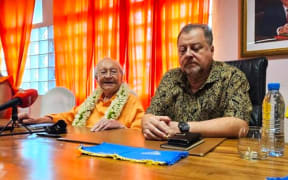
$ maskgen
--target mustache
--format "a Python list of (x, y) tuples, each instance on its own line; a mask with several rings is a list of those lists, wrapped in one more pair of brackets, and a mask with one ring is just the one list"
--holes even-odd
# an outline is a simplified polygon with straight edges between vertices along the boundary
[(198, 62), (194, 59), (196, 58), (190, 57), (186, 57), (183, 61), (183, 65), (195, 64), (199, 65)]

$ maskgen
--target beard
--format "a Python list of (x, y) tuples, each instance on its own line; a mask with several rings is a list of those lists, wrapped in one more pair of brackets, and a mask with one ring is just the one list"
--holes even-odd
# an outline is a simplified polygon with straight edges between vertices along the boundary
[(202, 74), (200, 73), (204, 70), (198, 65), (194, 64), (192, 65), (188, 65), (184, 67), (184, 72), (188, 75), (195, 75)]
[(181, 68), (183, 72), (190, 76), (191, 75), (195, 76), (196, 74), (196, 76), (202, 73), (203, 71), (203, 70), (199, 64), (194, 60), (189, 58), (185, 61), (184, 62), (184, 63)]

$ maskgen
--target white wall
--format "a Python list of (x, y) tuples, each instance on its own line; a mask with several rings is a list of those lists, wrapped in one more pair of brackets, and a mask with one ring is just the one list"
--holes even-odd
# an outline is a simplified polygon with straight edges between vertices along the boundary
[(285, 100), (285, 104), (287, 108), (288, 106), (288, 56), (286, 56), (282, 58), (278, 57), (268, 57), (269, 59), (267, 73), (267, 83), (272, 82), (279, 82), (280, 84), (280, 91), (282, 94)]
[[(219, 60), (223, 61), (228, 60), (240, 59), (240, 55), (241, 45), (240, 47), (241, 39), (241, 0), (213, 0), (213, 4), (212, 19), (213, 20), (212, 25), (214, 36), (214, 40), (215, 52), (214, 56), (215, 60)], [(267, 56), (268, 60), (269, 58), (267, 73), (267, 83), (272, 82), (280, 82), (281, 84), (280, 90), (285, 100), (286, 108), (288, 105), (288, 51), (287, 55), (277, 56)]]

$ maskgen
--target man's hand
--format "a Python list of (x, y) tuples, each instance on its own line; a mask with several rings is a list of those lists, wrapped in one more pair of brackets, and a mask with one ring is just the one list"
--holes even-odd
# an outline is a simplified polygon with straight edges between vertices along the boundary
[(281, 35), (288, 36), (288, 23), (278, 28), (278, 32), (277, 30), (278, 35)]
[(180, 131), (178, 127), (179, 122), (173, 121), (172, 120), (169, 124), (169, 132), (168, 137), (170, 137), (176, 134), (176, 133), (180, 133)]
[(22, 114), (18, 114), (18, 115), (19, 122), (22, 122), (24, 124), (31, 124), (46, 123), (52, 122), (52, 118), (51, 118), (48, 116), (41, 117), (37, 118), (31, 116), (27, 113), (20, 113)]
[(171, 121), (171, 119), (167, 116), (156, 116), (151, 114), (147, 114), (143, 116), (142, 121), (142, 131), (145, 138), (151, 140), (166, 140), (169, 135), (169, 124)]
[(94, 125), (91, 129), (92, 132), (103, 131), (103, 130), (116, 129), (125, 128), (125, 126), (118, 121), (113, 119), (109, 119), (103, 118), (101, 120)]

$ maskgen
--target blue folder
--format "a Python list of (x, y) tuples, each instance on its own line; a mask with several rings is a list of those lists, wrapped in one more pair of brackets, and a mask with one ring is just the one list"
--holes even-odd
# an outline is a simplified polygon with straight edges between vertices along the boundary
[(94, 146), (81, 146), (80, 145), (79, 150), (84, 154), (101, 157), (111, 157), (115, 159), (125, 160), (142, 163), (157, 165), (172, 165), (178, 161), (182, 158), (187, 157), (189, 153), (186, 151), (176, 151), (160, 150), (156, 150), (144, 148), (134, 147), (114, 144), (108, 143), (102, 143), (102, 144)]

